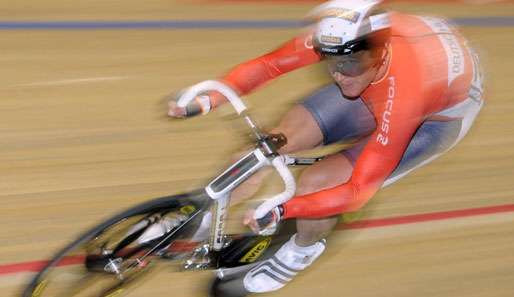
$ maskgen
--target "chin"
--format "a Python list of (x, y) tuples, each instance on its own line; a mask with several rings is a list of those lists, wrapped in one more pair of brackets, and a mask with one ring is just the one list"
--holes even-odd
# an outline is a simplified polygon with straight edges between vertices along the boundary
[(362, 92), (363, 91), (358, 88), (356, 88), (355, 84), (344, 85), (336, 81), (336, 82), (345, 98), (349, 99), (350, 100), (354, 100), (359, 98)]
[(357, 92), (350, 90), (345, 90), (341, 88), (342, 93), (346, 99), (353, 100), (359, 99), (361, 92)]

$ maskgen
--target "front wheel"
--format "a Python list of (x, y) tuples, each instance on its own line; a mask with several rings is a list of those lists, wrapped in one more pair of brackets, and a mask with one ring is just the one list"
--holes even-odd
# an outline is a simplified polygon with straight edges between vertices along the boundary
[[(118, 295), (124, 290), (125, 286), (149, 271), (153, 258), (171, 245), (186, 232), (209, 206), (211, 201), (204, 192), (198, 192), (164, 197), (152, 200), (129, 209), (117, 215), (90, 229), (56, 254), (31, 281), (22, 293), (22, 297), (113, 297)], [(145, 231), (163, 218), (171, 216), (180, 218), (179, 224), (170, 229), (165, 231), (157, 237), (142, 241)]]

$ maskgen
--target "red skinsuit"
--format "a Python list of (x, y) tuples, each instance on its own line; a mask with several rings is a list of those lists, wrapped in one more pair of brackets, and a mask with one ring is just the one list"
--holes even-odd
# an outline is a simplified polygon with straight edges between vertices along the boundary
[[(415, 16), (393, 13), (391, 16), (392, 34), (390, 46), (390, 63), (386, 75), (378, 81), (371, 84), (361, 96), (365, 103), (375, 116), (377, 127), (356, 163), (351, 178), (344, 184), (315, 193), (295, 197), (284, 205), (285, 217), (318, 218), (359, 210), (378, 190), (400, 161), (413, 135), (422, 122), (434, 114), (466, 99), (473, 73), (470, 54), (463, 39), (457, 35), (444, 34), (436, 35), (433, 31), (448, 30), (448, 27), (435, 20), (423, 19)], [(229, 72), (223, 79), (243, 96), (270, 80), (285, 73), (319, 61), (321, 57), (310, 46), (311, 34), (298, 36), (277, 49), (265, 55), (239, 65)], [(218, 105), (225, 100), (220, 96), (214, 96), (212, 105)]]

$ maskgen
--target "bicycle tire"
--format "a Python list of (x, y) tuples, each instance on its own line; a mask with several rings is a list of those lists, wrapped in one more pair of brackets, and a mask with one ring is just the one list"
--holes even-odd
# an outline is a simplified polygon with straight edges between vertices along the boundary
[[(109, 230), (126, 222), (130, 223), (129, 219), (134, 219), (134, 223), (128, 227), (133, 226), (152, 215), (159, 213), (167, 213), (173, 211), (183, 211), (186, 207), (190, 217), (170, 233), (167, 239), (160, 242), (153, 242), (154, 246), (147, 244), (146, 249), (153, 248), (156, 252), (155, 248), (159, 243), (162, 247), (167, 245), (183, 233), (185, 226), (193, 222), (193, 218), (209, 207), (212, 201), (203, 190), (188, 193), (157, 198), (137, 205), (119, 213), (107, 219), (83, 233), (69, 244), (57, 252), (47, 263), (31, 280), (22, 293), (21, 297), (41, 297), (82, 296), (77, 294), (85, 292), (66, 293), (64, 288), (62, 294), (51, 293), (52, 289), (48, 290), (48, 285), (54, 282), (60, 285), (72, 280), (72, 275), (64, 275), (64, 281), (57, 271), (65, 266), (78, 269), (85, 275), (79, 279), (73, 290), (81, 290), (80, 286), (87, 285), (88, 278), (97, 278), (108, 277), (112, 279), (117, 277), (107, 289), (99, 289), (98, 293), (87, 293), (83, 296), (100, 297), (104, 296), (109, 297), (117, 296), (123, 286), (130, 283), (133, 279), (120, 279), (116, 273), (111, 274), (94, 271), (87, 265), (89, 255), (74, 255), (74, 252), (86, 249), (88, 244), (106, 234), (111, 237), (125, 231), (119, 244), (134, 234), (127, 233), (127, 227), (109, 235)], [(135, 232), (144, 232), (139, 229)], [(141, 267), (143, 272), (146, 267)], [(105, 238), (108, 242), (111, 238)], [(130, 243), (122, 248), (128, 247)], [(139, 276), (135, 274), (134, 279)]]

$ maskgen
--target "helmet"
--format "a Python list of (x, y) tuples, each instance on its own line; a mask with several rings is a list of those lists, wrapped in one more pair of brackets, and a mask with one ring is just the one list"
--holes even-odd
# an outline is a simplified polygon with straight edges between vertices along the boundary
[(378, 52), (377, 49), (384, 48), (389, 39), (390, 33), (389, 13), (378, 9), (381, 0), (334, 0), (319, 6), (308, 16), (316, 22), (315, 30), (313, 36), (313, 45), (316, 51), (328, 58), (337, 56), (349, 62), (343, 63), (348, 67), (342, 67), (338, 70), (350, 69), (351, 74), (357, 75), (366, 70), (362, 67), (370, 63), (359, 63), (359, 56), (357, 53), (363, 50), (371, 50), (374, 56)]
[(342, 55), (354, 53), (360, 50), (380, 45), (377, 41), (384, 44), (386, 37), (376, 41), (377, 34), (388, 35), (390, 26), (388, 13), (377, 9), (381, 0), (337, 0), (330, 1), (318, 7), (309, 15), (317, 21), (315, 33), (313, 37), (313, 43), (315, 47), (321, 54), (330, 55)]

